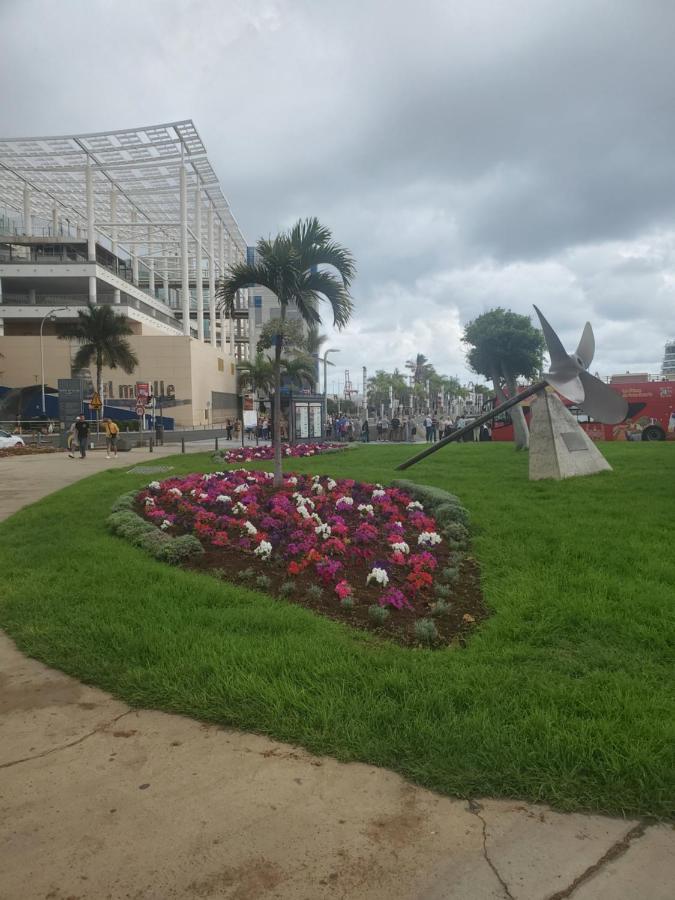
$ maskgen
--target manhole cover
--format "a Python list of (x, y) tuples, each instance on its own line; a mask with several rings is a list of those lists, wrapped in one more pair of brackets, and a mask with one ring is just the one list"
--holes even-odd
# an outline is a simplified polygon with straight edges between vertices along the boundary
[(168, 472), (173, 470), (174, 466), (168, 466), (159, 465), (155, 466), (137, 466), (129, 470), (128, 469), (128, 474), (151, 474)]

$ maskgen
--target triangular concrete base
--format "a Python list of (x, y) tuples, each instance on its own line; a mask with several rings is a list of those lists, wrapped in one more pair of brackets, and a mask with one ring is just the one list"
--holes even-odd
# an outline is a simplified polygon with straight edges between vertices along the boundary
[(607, 470), (612, 470), (610, 466), (592, 441), (569, 412), (556, 394), (548, 390), (538, 394), (532, 406), (532, 413), (530, 425), (529, 480), (554, 479), (559, 480), (582, 475), (588, 475)]

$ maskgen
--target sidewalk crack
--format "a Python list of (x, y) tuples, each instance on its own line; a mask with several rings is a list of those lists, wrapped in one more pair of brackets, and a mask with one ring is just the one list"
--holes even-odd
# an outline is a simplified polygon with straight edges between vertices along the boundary
[(544, 900), (565, 900), (573, 894), (579, 886), (593, 877), (609, 862), (625, 854), (633, 841), (642, 837), (647, 829), (647, 823), (640, 822), (629, 830), (622, 838), (611, 845), (598, 861), (590, 866), (578, 876), (574, 880), (569, 886), (549, 896)]
[(490, 858), (487, 848), (487, 822), (481, 814), (482, 807), (479, 803), (468, 797), (468, 810), (480, 820), (482, 824), (483, 855), (485, 859), (495, 876), (498, 880), (507, 900), (515, 900), (507, 884)]
[(8, 768), (26, 762), (45, 757), (77, 745), (83, 742), (95, 734), (104, 731), (134, 710), (130, 709), (82, 736), (68, 743), (43, 751), (39, 753), (0, 764), (0, 769)]

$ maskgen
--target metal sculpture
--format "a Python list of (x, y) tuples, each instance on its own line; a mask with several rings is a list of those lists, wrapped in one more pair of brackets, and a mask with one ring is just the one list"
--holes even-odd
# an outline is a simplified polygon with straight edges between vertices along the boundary
[(628, 405), (625, 399), (600, 380), (588, 372), (595, 350), (595, 342), (592, 327), (588, 321), (585, 326), (578, 346), (574, 354), (567, 354), (558, 336), (539, 309), (534, 307), (540, 321), (551, 363), (550, 370), (542, 380), (530, 386), (462, 428), (400, 464), (397, 470), (405, 470), (438, 450), (446, 444), (457, 441), (467, 434), (535, 394), (544, 392), (549, 385), (564, 397), (577, 405), (588, 415), (601, 422), (613, 425), (624, 420), (628, 412)]

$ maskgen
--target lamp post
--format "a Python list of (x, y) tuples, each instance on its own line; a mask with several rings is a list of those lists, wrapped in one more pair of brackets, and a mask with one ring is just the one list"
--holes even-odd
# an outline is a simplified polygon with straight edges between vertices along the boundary
[(323, 429), (325, 434), (326, 423), (328, 418), (327, 409), (327, 358), (330, 353), (340, 352), (340, 350), (336, 348), (328, 348), (323, 355), (323, 376), (324, 398), (324, 414)]
[(56, 321), (56, 317), (55, 313), (59, 311), (65, 311), (67, 308), (61, 307), (49, 310), (42, 318), (40, 326), (40, 347), (41, 369), (41, 399), (42, 415), (46, 415), (45, 392), (44, 354), (43, 349), (43, 331), (44, 323), (48, 317), (51, 321)]

